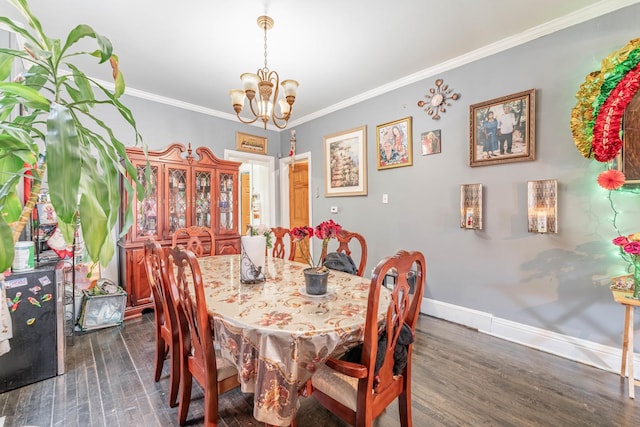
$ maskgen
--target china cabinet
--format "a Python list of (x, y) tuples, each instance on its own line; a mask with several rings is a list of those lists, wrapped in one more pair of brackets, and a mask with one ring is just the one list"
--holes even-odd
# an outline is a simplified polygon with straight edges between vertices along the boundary
[[(186, 147), (175, 142), (162, 151), (148, 151), (149, 173), (144, 173), (148, 163), (141, 148), (127, 148), (127, 156), (137, 171), (139, 180), (149, 188), (148, 196), (140, 200), (134, 198), (132, 225), (128, 232), (119, 242), (120, 283), (128, 294), (126, 318), (138, 317), (145, 309), (152, 309), (151, 295), (144, 268), (144, 243), (149, 237), (159, 242), (164, 249), (170, 247), (173, 234), (179, 228), (198, 226), (210, 228), (215, 241), (212, 253), (221, 254), (236, 254), (240, 252), (237, 205), (239, 162), (218, 159), (207, 147), (195, 148), (195, 156), (190, 144)], [(127, 200), (122, 201), (120, 224), (126, 223), (125, 213)], [(124, 187), (131, 182), (123, 182)]]

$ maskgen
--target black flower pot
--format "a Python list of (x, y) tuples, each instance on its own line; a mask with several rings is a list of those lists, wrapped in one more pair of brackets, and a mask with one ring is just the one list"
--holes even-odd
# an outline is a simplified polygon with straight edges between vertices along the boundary
[(314, 268), (308, 268), (303, 270), (305, 278), (305, 290), (307, 294), (312, 295), (324, 295), (327, 291), (327, 287), (329, 271), (325, 269), (326, 270), (318, 270)]

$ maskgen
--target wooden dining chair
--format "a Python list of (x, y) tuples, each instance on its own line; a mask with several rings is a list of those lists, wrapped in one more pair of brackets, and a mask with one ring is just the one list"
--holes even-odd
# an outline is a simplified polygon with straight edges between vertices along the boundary
[(180, 356), (180, 393), (178, 415), (179, 425), (185, 425), (191, 398), (192, 381), (194, 377), (204, 391), (204, 426), (218, 426), (218, 395), (239, 386), (238, 372), (233, 364), (216, 355), (214, 347), (214, 338), (205, 298), (201, 272), (198, 261), (194, 253), (177, 246), (170, 251), (171, 262), (167, 262), (170, 285), (175, 288), (177, 298), (173, 301), (176, 308), (179, 328)]
[[(338, 241), (339, 245), (335, 252), (343, 252), (350, 256), (352, 253), (352, 248), (349, 247), (353, 240), (358, 241), (360, 252), (360, 259), (357, 265), (357, 276), (364, 277), (367, 259), (367, 246), (365, 238), (360, 233), (352, 232), (342, 229), (338, 234), (336, 240)], [(321, 255), (322, 262), (324, 262), (327, 253), (326, 248)]]
[[(318, 402), (349, 424), (359, 427), (372, 425), (373, 421), (397, 398), (398, 402), (401, 427), (408, 427), (412, 426), (411, 403), (411, 365), (413, 337), (422, 299), (426, 274), (426, 266), (423, 254), (419, 252), (400, 251), (393, 256), (383, 259), (374, 270), (370, 285), (363, 343), (356, 363), (331, 358), (315, 372), (310, 381), (309, 391)], [(396, 268), (397, 280), (391, 294), (391, 301), (381, 325), (378, 312), (381, 291), (386, 292), (383, 288), (387, 273)], [(414, 293), (410, 292), (408, 277), (414, 277), (415, 273)]]
[[(295, 257), (296, 245), (290, 233), (290, 229), (281, 227), (272, 227), (271, 229), (275, 239), (274, 244), (273, 242), (272, 256), (283, 259), (294, 260)], [(285, 239), (288, 235), (288, 246), (286, 242), (285, 244)], [(286, 257), (287, 249), (288, 248), (289, 253), (288, 257)]]
[[(173, 235), (172, 240), (172, 247), (175, 247), (180, 239), (189, 238), (184, 245), (185, 248), (195, 253), (197, 257), (212, 255), (215, 253), (215, 239), (210, 229), (206, 227), (190, 226), (192, 227), (177, 229)], [(208, 237), (210, 241), (210, 246), (207, 247), (202, 239)]]
[(156, 353), (154, 377), (155, 382), (159, 382), (165, 359), (169, 356), (170, 371), (169, 402), (170, 407), (176, 407), (180, 375), (179, 361), (179, 336), (175, 311), (169, 295), (169, 286), (166, 275), (165, 258), (163, 250), (158, 242), (151, 240), (145, 241), (145, 269), (153, 297), (155, 324), (156, 346)]

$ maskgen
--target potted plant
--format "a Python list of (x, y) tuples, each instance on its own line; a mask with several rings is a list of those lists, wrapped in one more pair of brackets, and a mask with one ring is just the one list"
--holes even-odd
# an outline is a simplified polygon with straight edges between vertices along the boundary
[(291, 230), (291, 234), (294, 242), (299, 242), (300, 252), (310, 267), (303, 270), (305, 277), (306, 293), (313, 295), (320, 295), (327, 292), (327, 284), (329, 269), (322, 264), (321, 256), (320, 255), (315, 263), (311, 254), (309, 246), (309, 239), (314, 236), (322, 241), (322, 245), (321, 254), (326, 253), (327, 247), (330, 239), (337, 237), (342, 228), (341, 226), (332, 220), (328, 220), (321, 223), (314, 228), (309, 226), (296, 227)]
[[(0, 272), (8, 270), (14, 258), (14, 245), (30, 218), (46, 171), (50, 197), (58, 219), (58, 225), (67, 243), (72, 244), (77, 224), (81, 227), (87, 253), (91, 260), (106, 265), (115, 254), (115, 241), (110, 235), (116, 224), (121, 201), (120, 182), (124, 183), (128, 206), (122, 226), (124, 233), (131, 226), (133, 218), (131, 209), (133, 192), (128, 180), (120, 180), (128, 172), (141, 199), (144, 193), (134, 168), (127, 158), (124, 145), (116, 136), (110, 127), (92, 111), (95, 106), (111, 106), (133, 129), (132, 141), (141, 145), (142, 141), (131, 112), (119, 99), (125, 88), (123, 77), (109, 40), (85, 24), (73, 28), (64, 41), (47, 36), (38, 20), (30, 10), (26, 0), (7, 0), (20, 12), (28, 25), (28, 29), (6, 17), (0, 17), (0, 22), (11, 29), (24, 43), (24, 49), (0, 48)], [(115, 89), (109, 90), (87, 75), (75, 64), (87, 57), (110, 65)], [(31, 183), (30, 198), (23, 204), (19, 199), (17, 186), (23, 178)], [(95, 39), (97, 49), (92, 52), (76, 50), (76, 43), (82, 39)], [(11, 81), (11, 71), (20, 59), (26, 70)]]

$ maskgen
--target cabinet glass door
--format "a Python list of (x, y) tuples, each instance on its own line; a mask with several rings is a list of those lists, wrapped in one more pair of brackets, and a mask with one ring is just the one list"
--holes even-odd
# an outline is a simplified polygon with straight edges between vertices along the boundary
[(168, 168), (168, 202), (169, 217), (168, 230), (171, 236), (177, 229), (187, 227), (188, 203), (187, 184), (187, 170), (178, 168)]
[(212, 175), (211, 171), (201, 170), (195, 170), (195, 225), (197, 226), (210, 228), (212, 227), (211, 204), (212, 190), (211, 192)]
[(221, 172), (219, 175), (219, 210), (218, 233), (223, 234), (233, 232), (235, 232), (236, 225), (234, 220), (235, 216), (235, 189), (236, 185), (235, 181), (237, 174), (233, 173), (225, 173)]
[(158, 224), (157, 220), (158, 204), (158, 166), (150, 166), (149, 183), (145, 174), (145, 165), (137, 165), (137, 177), (139, 182), (144, 186), (150, 188), (150, 192), (148, 196), (141, 201), (136, 198), (136, 231), (137, 237), (158, 236)]

